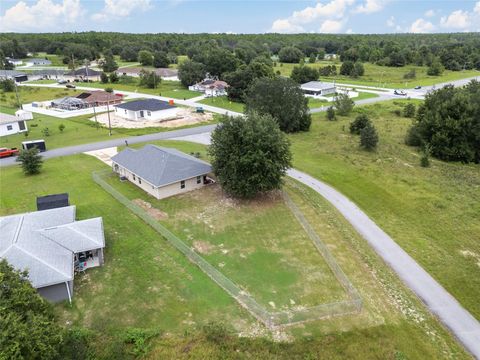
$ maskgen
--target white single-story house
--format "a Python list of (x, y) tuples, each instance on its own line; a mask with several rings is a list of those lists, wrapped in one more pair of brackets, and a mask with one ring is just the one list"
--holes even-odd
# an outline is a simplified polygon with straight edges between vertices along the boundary
[(31, 58), (33, 59), (28, 59), (25, 61), (27, 66), (47, 66), (52, 64), (52, 62), (51, 61), (47, 59), (37, 58)]
[(14, 115), (5, 114), (0, 112), (0, 136), (4, 136), (29, 131), (27, 126), (26, 121), (33, 119), (32, 113), (27, 111), (21, 110), (17, 110)]
[(333, 60), (337, 58), (337, 54), (333, 53), (327, 53), (324, 55), (324, 59), (327, 60)]
[(176, 118), (178, 114), (178, 108), (174, 105), (168, 102), (155, 99), (146, 99), (142, 100), (137, 100), (123, 103), (123, 104), (114, 105), (115, 111), (115, 115), (132, 121), (143, 120), (159, 121)]
[(20, 59), (18, 59), (7, 57), (6, 60), (10, 63), (15, 66), (22, 65), (23, 63), (24, 62)]
[(228, 95), (226, 90), (229, 85), (225, 81), (210, 79), (207, 78), (201, 82), (193, 85), (189, 86), (189, 90), (194, 91), (198, 91), (204, 93), (208, 97), (212, 97)]
[(313, 96), (311, 97), (324, 96), (329, 94), (333, 94), (336, 92), (336, 88), (334, 84), (332, 83), (328, 83), (317, 81), (311, 81), (301, 85), (300, 87), (306, 96)]
[(102, 217), (78, 221), (75, 221), (76, 210), (75, 205), (51, 209), (0, 217), (0, 259), (6, 259), (10, 265), (19, 270), (28, 270), (28, 277), (33, 287), (37, 289), (40, 295), (53, 302), (67, 300), (71, 301), (73, 294), (73, 283), (75, 271), (83, 271), (88, 268), (103, 265), (104, 261), (103, 250), (105, 243)]
[[(178, 70), (169, 68), (158, 68), (151, 70), (153, 71), (164, 80), (171, 81), (179, 81), (178, 74)], [(137, 67), (123, 67), (125, 68), (120, 68), (116, 70), (117, 75), (124, 76), (139, 77), (141, 72), (145, 70)]]
[(207, 177), (212, 171), (211, 165), (203, 161), (172, 148), (164, 148), (149, 144), (138, 150), (130, 148), (127, 148), (111, 158), (113, 171), (117, 173), (156, 198), (161, 199), (200, 188), (212, 181)]

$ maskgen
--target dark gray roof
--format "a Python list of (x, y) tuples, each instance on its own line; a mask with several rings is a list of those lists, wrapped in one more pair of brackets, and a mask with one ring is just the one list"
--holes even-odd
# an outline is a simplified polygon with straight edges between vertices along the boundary
[(0, 78), (9, 78), (17, 76), (27, 75), (26, 73), (17, 71), (15, 70), (0, 70)]
[(102, 73), (101, 72), (88, 68), (88, 75), (87, 72), (87, 68), (84, 67), (68, 73), (65, 75), (74, 76), (98, 76)]
[(79, 251), (91, 250), (104, 247), (105, 242), (104, 238), (102, 218), (96, 218), (75, 222), (75, 206), (68, 206), (59, 208), (8, 216), (0, 218), (0, 258), (4, 258), (16, 269), (29, 271), (29, 279), (35, 288), (51, 285), (72, 280), (73, 276), (73, 254)]
[(205, 162), (172, 148), (164, 148), (149, 144), (138, 150), (127, 148), (111, 158), (113, 162), (125, 168), (155, 187), (159, 187), (198, 176), (207, 174), (211, 172), (211, 166)]
[(115, 105), (116, 107), (132, 111), (138, 111), (142, 110), (147, 111), (156, 111), (174, 108), (176, 105), (170, 105), (168, 102), (155, 99), (146, 99), (142, 100), (138, 100), (132, 101), (117, 105)]

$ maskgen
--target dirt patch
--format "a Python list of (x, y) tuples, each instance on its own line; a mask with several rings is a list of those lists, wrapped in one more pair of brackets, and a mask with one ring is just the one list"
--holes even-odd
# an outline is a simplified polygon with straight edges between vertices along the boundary
[(460, 252), (464, 257), (469, 258), (469, 257), (475, 259), (476, 261), (477, 266), (480, 267), (480, 255), (475, 253), (475, 252), (468, 250), (461, 250)]
[[(182, 126), (198, 124), (204, 122), (210, 121), (213, 117), (213, 113), (196, 113), (194, 109), (188, 108), (179, 108), (177, 115), (175, 118), (163, 120), (150, 120), (146, 119), (136, 120), (131, 120), (125, 119), (119, 116), (116, 116), (114, 112), (110, 112), (110, 118), (111, 126), (115, 128), (137, 128), (156, 127), (173, 128)], [(94, 116), (89, 119), (95, 122), (95, 121), (107, 127), (109, 123), (108, 113), (98, 114), (96, 120)]]
[(144, 200), (140, 199), (134, 199), (132, 202), (140, 207), (147, 212), (149, 216), (150, 216), (156, 220), (162, 220), (168, 218), (168, 214), (158, 209), (153, 207), (150, 203)]
[(193, 242), (193, 247), (194, 245), (195, 250), (201, 254), (209, 254), (211, 253), (215, 250), (215, 246), (205, 241), (199, 241), (197, 240)]

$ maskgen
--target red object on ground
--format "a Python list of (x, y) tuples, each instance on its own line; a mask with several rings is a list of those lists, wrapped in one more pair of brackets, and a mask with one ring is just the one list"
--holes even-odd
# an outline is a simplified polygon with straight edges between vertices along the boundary
[(15, 156), (19, 154), (19, 150), (16, 148), (10, 148), (12, 149), (4, 148), (0, 148), (0, 158), (8, 157), (13, 156)]

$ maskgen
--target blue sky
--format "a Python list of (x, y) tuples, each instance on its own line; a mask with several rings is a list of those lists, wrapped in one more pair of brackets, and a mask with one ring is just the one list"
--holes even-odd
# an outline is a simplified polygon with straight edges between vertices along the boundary
[(285, 33), (311, 32), (318, 33), (354, 33), (449, 32), (480, 31), (480, 0), (468, 1), (374, 0), (327, 0), (257, 1), (253, 0), (241, 1), (230, 0), (216, 1), (190, 0), (36, 0), (32, 1), (0, 0), (0, 31), (26, 32), (111, 31), (143, 33), (170, 32), (182, 33), (215, 32), (248, 33), (280, 32)]

